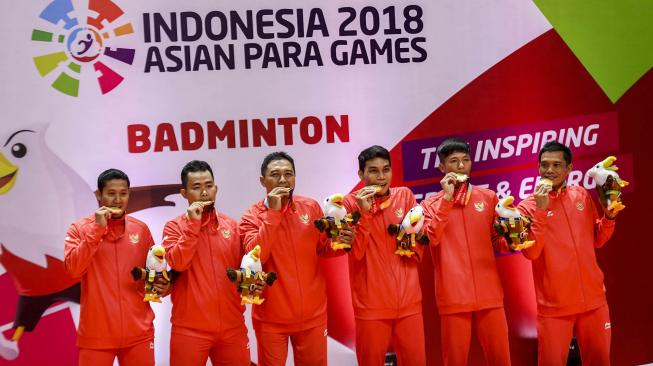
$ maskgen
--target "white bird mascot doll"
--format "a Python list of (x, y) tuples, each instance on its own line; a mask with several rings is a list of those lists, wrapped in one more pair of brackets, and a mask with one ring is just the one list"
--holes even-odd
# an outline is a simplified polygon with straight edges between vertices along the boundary
[(609, 210), (614, 210), (615, 213), (622, 210), (626, 207), (621, 200), (621, 189), (627, 186), (630, 183), (621, 179), (617, 173), (618, 167), (613, 163), (618, 159), (612, 155), (608, 157), (591, 168), (587, 173), (590, 176), (596, 181), (596, 187), (601, 203)]
[(339, 234), (342, 229), (347, 229), (357, 224), (360, 218), (360, 214), (357, 210), (352, 213), (347, 213), (346, 209), (343, 205), (344, 195), (337, 193), (327, 197), (323, 200), (322, 207), (324, 216), (313, 222), (320, 232), (326, 232), (327, 236), (332, 240), (332, 249), (336, 250), (343, 249), (347, 251), (351, 250), (351, 245), (349, 244), (339, 242), (338, 239)]
[(415, 253), (413, 249), (417, 243), (428, 246), (429, 242), (428, 236), (424, 233), (421, 232), (424, 222), (424, 212), (422, 206), (418, 205), (410, 209), (404, 218), (401, 224), (392, 224), (388, 226), (388, 230), (389, 234), (395, 236), (396, 234), (397, 248), (395, 254), (402, 256), (412, 257)]
[(520, 251), (532, 246), (536, 241), (529, 239), (528, 232), (531, 222), (527, 217), (522, 216), (514, 205), (514, 196), (506, 196), (497, 203), (495, 210), (498, 216), (497, 221), (494, 226), (497, 233), (504, 236), (508, 242), (509, 247), (511, 251)]
[(165, 249), (162, 245), (156, 244), (149, 249), (146, 259), (146, 264), (145, 268), (135, 267), (132, 270), (132, 275), (135, 280), (145, 280), (145, 294), (143, 301), (161, 302), (160, 295), (153, 286), (156, 278), (161, 277), (170, 283), (171, 277), (168, 273), (167, 264), (165, 257)]
[(276, 272), (264, 272), (260, 260), (260, 254), (261, 248), (257, 244), (252, 250), (243, 256), (239, 270), (230, 268), (226, 270), (228, 278), (238, 286), (238, 290), (241, 294), (241, 304), (253, 304), (260, 305), (265, 299), (260, 297), (265, 285), (271, 286), (277, 278)]

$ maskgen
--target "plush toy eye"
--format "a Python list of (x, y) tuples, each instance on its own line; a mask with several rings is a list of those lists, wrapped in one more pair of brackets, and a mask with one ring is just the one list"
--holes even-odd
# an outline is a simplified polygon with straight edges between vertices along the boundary
[(13, 156), (17, 158), (21, 158), (25, 156), (27, 152), (27, 149), (25, 145), (21, 143), (15, 143), (11, 148), (11, 152)]

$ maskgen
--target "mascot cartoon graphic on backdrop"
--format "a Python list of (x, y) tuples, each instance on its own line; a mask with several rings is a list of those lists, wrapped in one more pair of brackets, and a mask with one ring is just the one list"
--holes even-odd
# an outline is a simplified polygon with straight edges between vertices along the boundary
[[(94, 211), (97, 207), (92, 190), (85, 181), (50, 150), (45, 141), (46, 124), (0, 131), (0, 281), (10, 277), (18, 296), (14, 318), (8, 319), (6, 308), (0, 321), (0, 358), (7, 360), (16, 359), (20, 352), (20, 339), (24, 331), (32, 331), (42, 317), (64, 310), (70, 311), (72, 319), (76, 322), (78, 318), (78, 307), (80, 291), (79, 280), (71, 277), (66, 273), (63, 263), (63, 239), (70, 223), (77, 218)], [(150, 207), (174, 205), (164, 200), (165, 196), (178, 192), (178, 185), (162, 185), (158, 186), (133, 188), (130, 201), (130, 213)], [(10, 306), (7, 299), (15, 298), (15, 294), (2, 292), (3, 308)]]

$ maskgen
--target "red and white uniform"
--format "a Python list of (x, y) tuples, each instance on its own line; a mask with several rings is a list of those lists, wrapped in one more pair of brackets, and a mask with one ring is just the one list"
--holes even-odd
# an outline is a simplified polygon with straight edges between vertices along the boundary
[(424, 248), (418, 244), (414, 249), (417, 254), (411, 258), (400, 256), (394, 253), (397, 248), (395, 237), (389, 234), (387, 229), (390, 224), (400, 224), (407, 212), (417, 204), (413, 193), (406, 187), (390, 188), (389, 196), (383, 198), (383, 202), (377, 205), (373, 213), (360, 211), (354, 194), (347, 195), (344, 204), (348, 212), (358, 211), (362, 214), (349, 257), (350, 280), (356, 324), (356, 348), (359, 365), (383, 365), (388, 347), (391, 343), (401, 365), (425, 365), (425, 351), (420, 282), (419, 283), (418, 264)]
[(68, 230), (65, 240), (64, 265), (69, 274), (75, 277), (81, 277), (81, 308), (77, 344), (80, 349), (80, 364), (111, 364), (116, 356), (127, 364), (154, 364), (153, 342), (153, 323), (154, 315), (148, 302), (143, 302), (144, 288), (142, 281), (134, 281), (130, 273), (133, 267), (143, 267), (148, 251), (153, 242), (150, 231), (144, 223), (127, 215), (117, 220), (109, 219), (106, 228), (95, 223), (94, 214), (72, 224)]
[(593, 200), (583, 187), (570, 186), (549, 194), (549, 206), (545, 209), (537, 208), (534, 197), (530, 196), (518, 205), (521, 214), (531, 217), (533, 222), (531, 230), (535, 240), (534, 246), (523, 251), (524, 256), (532, 261), (533, 274), (538, 305), (538, 329), (539, 347), (538, 357), (541, 364), (559, 363), (566, 360), (569, 344), (574, 328), (579, 342), (583, 363), (594, 364), (609, 364), (609, 351), (611, 328), (602, 272), (596, 260), (595, 249), (605, 244), (613, 234), (615, 221), (599, 216)]
[(472, 324), (474, 324), (488, 364), (493, 365), (509, 365), (510, 361), (507, 324), (503, 304), (503, 292), (495, 260), (494, 249), (504, 251), (508, 249), (505, 239), (494, 232), (495, 209), (498, 199), (493, 191), (475, 186), (469, 186), (470, 192), (465, 204), (461, 205), (444, 199), (443, 191), (422, 202), (426, 217), (424, 226), (429, 237), (435, 275), (436, 299), (441, 319), (442, 347), (445, 364), (466, 364), (470, 345)]
[(288, 337), (292, 342), (295, 362), (299, 364), (326, 365), (326, 333), (327, 315), (326, 284), (318, 263), (319, 257), (343, 255), (344, 251), (333, 251), (327, 238), (315, 228), (314, 221), (322, 217), (322, 209), (315, 200), (296, 195), (279, 211), (269, 209), (262, 200), (250, 207), (242, 217), (239, 227), (245, 251), (249, 251), (257, 245), (261, 247), (260, 259), (265, 272), (277, 272), (278, 280), (263, 292), (264, 304), (253, 306), (253, 322), (257, 337), (258, 349), (258, 360), (260, 365), (285, 365)]
[(213, 212), (203, 213), (201, 221), (190, 219), (184, 214), (165, 224), (163, 244), (166, 249), (166, 258), (172, 269), (182, 272), (172, 288), (172, 306), (171, 365), (205, 365), (209, 357), (214, 364), (249, 365), (250, 361), (247, 333), (243, 318), (244, 307), (240, 303), (240, 297), (234, 284), (230, 282), (226, 275), (226, 269), (231, 268), (238, 269), (243, 255), (237, 223), (225, 214)]

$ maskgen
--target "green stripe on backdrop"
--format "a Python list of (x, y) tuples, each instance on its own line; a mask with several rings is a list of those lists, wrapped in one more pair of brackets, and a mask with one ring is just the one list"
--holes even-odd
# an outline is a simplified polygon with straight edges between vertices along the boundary
[(616, 102), (631, 86), (653, 67), (653, 1), (647, 0), (534, 0), (535, 3), (612, 102)]

